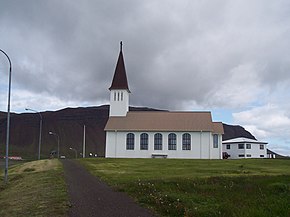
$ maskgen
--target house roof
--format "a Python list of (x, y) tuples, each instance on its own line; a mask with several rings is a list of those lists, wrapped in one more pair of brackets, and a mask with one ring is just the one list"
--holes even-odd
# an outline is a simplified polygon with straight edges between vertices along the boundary
[(120, 51), (116, 66), (115, 71), (113, 78), (112, 83), (109, 89), (109, 90), (124, 89), (128, 90), (130, 92), (127, 79), (125, 67), (123, 55), (122, 50), (122, 42), (120, 42)]
[(224, 134), (223, 123), (221, 122), (213, 122), (213, 132), (216, 133)]
[(240, 143), (251, 143), (264, 144), (268, 144), (267, 142), (263, 142), (252, 139), (247, 138), (243, 137), (239, 137), (237, 138), (236, 138), (228, 140), (225, 140), (221, 143), (225, 144)]
[(267, 154), (270, 154), (275, 155), (275, 158), (289, 158), (286, 156), (284, 156), (277, 153), (269, 149), (267, 149)]
[(212, 122), (211, 116), (211, 112), (179, 112), (151, 111), (149, 112), (129, 111), (125, 117), (111, 117), (110, 116), (105, 128), (105, 131), (115, 131), (113, 130), (122, 131), (184, 131), (200, 131), (220, 133), (223, 134), (223, 128), (222, 123)]

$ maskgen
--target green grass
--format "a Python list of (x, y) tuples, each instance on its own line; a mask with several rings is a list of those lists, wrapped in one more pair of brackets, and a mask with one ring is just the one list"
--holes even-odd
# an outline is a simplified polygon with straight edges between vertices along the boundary
[(138, 201), (142, 205), (151, 209), (156, 213), (162, 216), (231, 216), (235, 217), (254, 216), (268, 217), (277, 216), (290, 216), (290, 160), (255, 159), (233, 160), (185, 160), (163, 159), (83, 159), (79, 161), (93, 174), (99, 177), (117, 190), (126, 192)]
[(53, 160), (42, 160), (16, 165), (9, 168), (9, 172), (8, 174), (9, 180), (8, 184), (0, 183), (0, 217), (28, 216), (43, 216), (41, 217), (50, 216), (66, 216), (68, 209), (68, 196), (64, 179), (62, 165), (57, 159)]

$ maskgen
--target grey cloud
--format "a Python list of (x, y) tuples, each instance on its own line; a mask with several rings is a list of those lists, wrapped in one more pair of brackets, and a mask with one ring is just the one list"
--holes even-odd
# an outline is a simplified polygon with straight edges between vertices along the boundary
[[(163, 108), (181, 109), (180, 104), (186, 107), (187, 101), (203, 107), (224, 107), (231, 106), (223, 96), (222, 87), (231, 82), (232, 71), (244, 65), (253, 65), (256, 81), (251, 81), (253, 86), (263, 83), (265, 89), (274, 91), (279, 82), (290, 82), (289, 66), (289, 12), (289, 4), (285, 1), (266, 3), (262, 1), (221, 1), (217, 2), (207, 1), (185, 1), (181, 2), (169, 1), (166, 5), (153, 1), (34, 1), (12, 1), (1, 2), (0, 15), (0, 45), (10, 51), (15, 65), (14, 81), (16, 86), (32, 92), (46, 92), (64, 101), (73, 99), (79, 101), (81, 106), (83, 101), (94, 102), (108, 99), (108, 90), (113, 74), (119, 50), (119, 41), (124, 40), (124, 53), (129, 82), (132, 92), (131, 104)], [(242, 84), (235, 80), (233, 86)], [(253, 101), (245, 101), (244, 106)]]

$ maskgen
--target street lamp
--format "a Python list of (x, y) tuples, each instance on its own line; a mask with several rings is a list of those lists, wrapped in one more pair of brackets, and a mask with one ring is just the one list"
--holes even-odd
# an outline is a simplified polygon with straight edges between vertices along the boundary
[(77, 150), (71, 147), (69, 149), (75, 152), (75, 157), (77, 160)]
[(27, 108), (25, 108), (25, 110), (30, 111), (32, 111), (38, 113), (40, 117), (39, 132), (39, 137), (38, 152), (38, 160), (40, 160), (41, 146), (42, 128), (42, 117), (41, 113), (35, 110)]
[(50, 131), (49, 134), (52, 135), (56, 136), (58, 140), (58, 153), (57, 154), (59, 159), (60, 155), (59, 157), (60, 148), (59, 150), (60, 146), (59, 138), (58, 134), (54, 133)]
[(6, 147), (5, 164), (5, 176), (4, 180), (6, 184), (8, 180), (8, 151), (9, 145), (10, 127), (10, 104), (11, 86), (11, 76), (12, 66), (11, 61), (8, 55), (1, 49), (0, 50), (7, 58), (9, 62), (9, 81), (8, 94), (8, 98), (7, 115), (7, 123), (6, 140)]

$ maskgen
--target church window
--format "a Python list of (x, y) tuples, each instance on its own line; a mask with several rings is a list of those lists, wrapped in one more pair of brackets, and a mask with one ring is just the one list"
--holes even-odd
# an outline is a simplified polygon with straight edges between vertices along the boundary
[(129, 150), (134, 150), (134, 137), (135, 137), (133, 133), (129, 133), (127, 134), (126, 143), (126, 149)]
[(116, 92), (114, 92), (114, 101), (116, 101)]
[(251, 149), (251, 144), (246, 144), (246, 149)]
[(264, 145), (262, 144), (260, 144), (260, 149), (263, 150), (264, 150)]
[(120, 92), (118, 92), (117, 97), (117, 101), (121, 100), (120, 99)]
[(191, 135), (188, 133), (184, 133), (182, 136), (182, 150), (191, 150)]
[(213, 137), (213, 148), (218, 148), (218, 134), (214, 134)]
[(158, 133), (157, 132), (154, 136), (154, 150), (162, 150), (162, 134)]
[(140, 150), (148, 150), (148, 134), (146, 133), (142, 133), (140, 136)]
[(168, 136), (168, 150), (176, 150), (176, 134), (172, 133), (171, 132)]
[(121, 101), (123, 101), (123, 92), (121, 92)]

